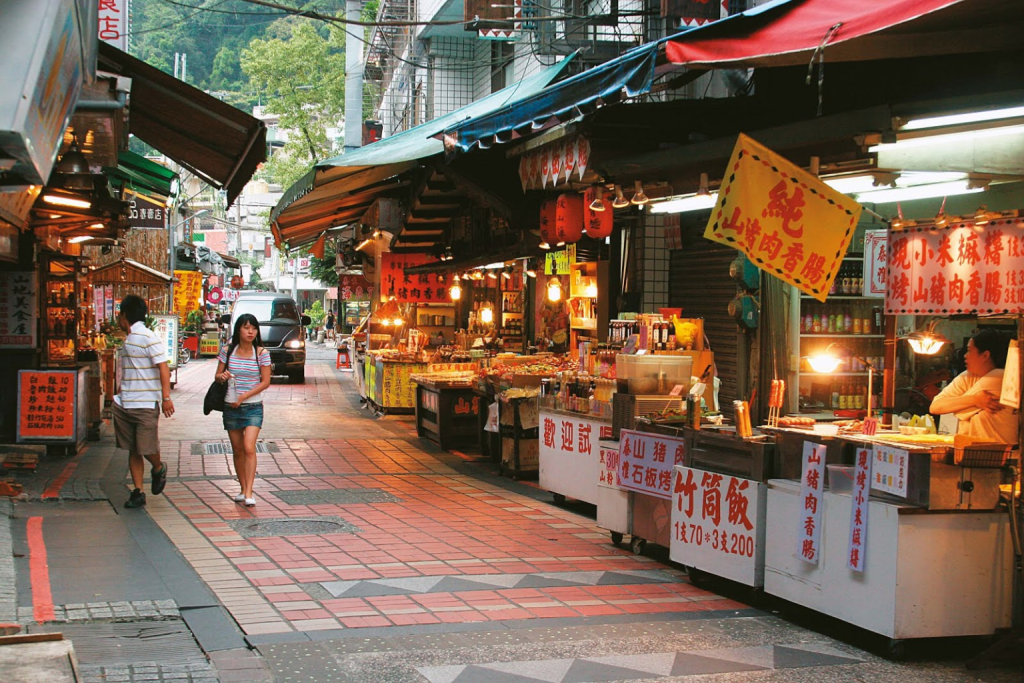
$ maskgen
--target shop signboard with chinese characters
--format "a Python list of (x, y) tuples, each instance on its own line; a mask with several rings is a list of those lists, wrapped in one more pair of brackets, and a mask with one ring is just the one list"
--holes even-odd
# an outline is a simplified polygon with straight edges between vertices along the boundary
[(821, 444), (805, 441), (803, 448), (803, 456), (800, 497), (798, 503), (799, 514), (797, 518), (798, 523), (796, 555), (799, 559), (813, 565), (819, 565), (822, 545), (820, 540), (823, 505), (824, 468), (827, 447)]
[(370, 300), (373, 292), (373, 284), (362, 275), (344, 275), (339, 278), (338, 297), (343, 301), (357, 301)]
[(670, 556), (672, 560), (749, 586), (760, 587), (764, 585), (765, 525), (768, 486), (757, 481), (676, 465), (674, 475)]
[(203, 273), (196, 271), (175, 270), (174, 275), (177, 281), (174, 287), (174, 305), (173, 312), (183, 315), (187, 315), (191, 311), (199, 308), (199, 298), (201, 293)]
[(6, 349), (23, 348), (37, 348), (37, 277), (34, 272), (24, 271), (22, 272), (0, 272), (0, 348)]
[(434, 257), (424, 254), (403, 254), (388, 252), (381, 255), (381, 292), (382, 300), (387, 300), (393, 297), (400, 303), (450, 303), (448, 278), (444, 274), (432, 273), (411, 274), (406, 271), (410, 268), (436, 262)]
[(731, 246), (741, 251), (764, 271), (794, 286), (817, 300), (824, 302), (853, 237), (862, 209), (857, 202), (837, 192), (812, 175), (745, 135), (740, 134), (728, 166), (705, 232), (705, 238)]
[(155, 332), (158, 338), (163, 342), (167, 355), (169, 369), (176, 369), (178, 364), (179, 323), (180, 319), (177, 315), (154, 315), (155, 323)]
[(871, 488), (877, 491), (894, 495), (903, 498), (907, 498), (907, 479), (909, 460), (909, 453), (905, 450), (886, 446), (874, 445)]
[[(166, 211), (165, 204), (136, 193), (129, 202), (130, 209), (129, 218), (129, 223), (132, 229), (161, 229), (165, 228)], [(195, 235), (190, 237), (186, 234), (186, 241), (195, 241)]]
[(890, 233), (888, 241), (888, 289), (886, 295), (886, 313), (892, 315), (1021, 314), (1024, 309), (1024, 218), (994, 220), (980, 227), (973, 222), (955, 223), (943, 228), (931, 226), (915, 227)]
[(888, 276), (887, 259), (889, 230), (866, 230), (864, 239), (863, 284), (863, 296), (881, 298), (885, 296), (886, 286)]
[(620, 484), (622, 488), (664, 499), (672, 499), (672, 478), (674, 465), (683, 465), (685, 448), (683, 439), (623, 429), (620, 433)]
[(99, 39), (115, 47), (124, 52), (128, 52), (127, 39), (129, 24), (129, 0), (99, 0), (98, 33)]
[(540, 414), (539, 482), (542, 489), (596, 505), (598, 484), (600, 477), (600, 457), (598, 440), (611, 438), (611, 425), (606, 422), (542, 410)]
[(853, 484), (849, 539), (847, 553), (847, 566), (854, 571), (863, 572), (865, 567), (868, 536), (868, 518), (873, 458), (871, 450), (864, 448), (857, 450)]
[(79, 370), (20, 370), (18, 374), (18, 410), (17, 443), (75, 443), (77, 439), (78, 411), (80, 406), (78, 399)]

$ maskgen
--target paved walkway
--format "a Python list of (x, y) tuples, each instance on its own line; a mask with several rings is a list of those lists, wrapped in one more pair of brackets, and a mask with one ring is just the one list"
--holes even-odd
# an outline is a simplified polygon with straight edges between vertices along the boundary
[(73, 638), (89, 681), (178, 680), (389, 681), (502, 683), (665, 680), (882, 681), (1019, 681), (1020, 673), (1003, 669), (968, 674), (959, 659), (892, 663), (850, 643), (813, 632), (744, 603), (694, 586), (678, 567), (613, 546), (585, 507), (555, 506), (543, 491), (495, 476), (488, 465), (446, 453), (414, 437), (409, 417), (376, 418), (360, 408), (349, 379), (334, 369), (334, 351), (312, 348), (305, 386), (276, 383), (268, 390), (254, 509), (237, 505), (226, 437), (218, 415), (202, 416), (201, 401), (214, 370), (213, 361), (192, 362), (179, 372), (174, 394), (178, 413), (161, 425), (163, 455), (170, 470), (168, 487), (143, 510), (122, 509), (127, 494), (125, 457), (107, 436), (70, 461), (45, 459), (29, 486), (28, 500), (16, 503), (11, 542), (16, 553), (18, 618), (34, 630), (61, 630)]

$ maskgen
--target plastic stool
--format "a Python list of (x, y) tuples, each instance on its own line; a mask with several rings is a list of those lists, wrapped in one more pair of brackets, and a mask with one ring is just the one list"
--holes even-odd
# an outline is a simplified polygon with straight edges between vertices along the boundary
[(343, 370), (351, 370), (352, 368), (351, 359), (347, 344), (342, 345), (337, 347), (337, 352), (336, 369)]

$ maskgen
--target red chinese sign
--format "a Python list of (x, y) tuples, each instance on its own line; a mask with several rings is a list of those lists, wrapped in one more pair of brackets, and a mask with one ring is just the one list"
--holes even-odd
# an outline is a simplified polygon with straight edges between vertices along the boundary
[(73, 440), (75, 436), (76, 371), (20, 370), (18, 376), (18, 442), (63, 441)]
[(744, 253), (763, 270), (824, 302), (851, 240), (862, 210), (857, 202), (839, 193), (796, 165), (744, 135), (740, 134), (704, 235), (708, 239), (729, 245)]
[(98, 9), (98, 35), (99, 39), (110, 44), (123, 51), (127, 51), (127, 40), (129, 16), (127, 9), (127, 0), (99, 0)]
[(673, 490), (671, 556), (673, 560), (749, 585), (763, 585), (764, 549), (764, 517), (766, 509), (766, 486), (755, 481), (683, 466), (675, 466)]
[(672, 499), (672, 468), (676, 465), (682, 465), (684, 461), (684, 441), (681, 439), (627, 430), (621, 430), (620, 435), (619, 460), (620, 458), (619, 485), (623, 488), (666, 499)]
[(341, 301), (370, 300), (373, 290), (373, 286), (366, 278), (361, 275), (344, 275), (339, 278), (339, 293)]
[(888, 273), (887, 261), (888, 247), (888, 230), (865, 230), (864, 247), (863, 278), (864, 282), (863, 295), (867, 297), (874, 297), (881, 298), (885, 296)]
[(798, 558), (810, 564), (818, 565), (821, 552), (820, 537), (821, 518), (823, 505), (824, 469), (827, 446), (811, 442), (804, 442), (800, 497), (798, 503), (798, 526), (796, 554)]
[(1024, 219), (994, 220), (981, 230), (972, 223), (960, 223), (944, 228), (912, 228), (890, 234), (888, 242), (888, 287), (886, 295), (886, 314), (930, 314), (935, 315), (1024, 313), (1024, 230)]
[(867, 449), (858, 449), (852, 493), (852, 503), (847, 567), (859, 572), (864, 572), (866, 557), (868, 514), (869, 507), (868, 503), (871, 484), (872, 456), (871, 451)]
[(405, 303), (450, 303), (448, 279), (446, 275), (434, 273), (426, 274), (409, 274), (406, 269), (435, 262), (436, 258), (423, 254), (399, 254), (389, 252), (382, 254), (381, 288), (382, 294), (385, 298), (395, 297), (397, 301)]

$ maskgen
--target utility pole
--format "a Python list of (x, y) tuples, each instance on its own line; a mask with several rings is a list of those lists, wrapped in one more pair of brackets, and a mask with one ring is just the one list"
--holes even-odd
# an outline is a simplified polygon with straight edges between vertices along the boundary
[[(363, 96), (363, 50), (364, 46), (363, 27), (350, 23), (346, 27), (346, 78), (345, 101), (345, 133), (344, 152), (350, 152), (362, 146)], [(346, 19), (350, 22), (357, 22), (360, 18), (362, 4), (361, 0), (346, 0)]]

